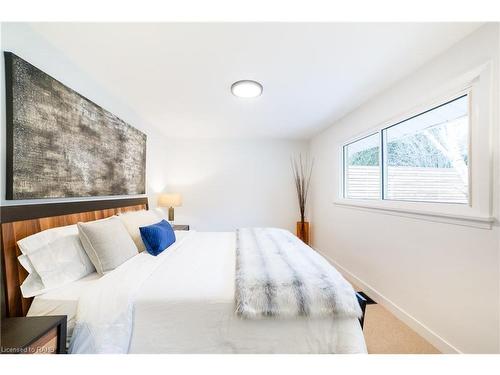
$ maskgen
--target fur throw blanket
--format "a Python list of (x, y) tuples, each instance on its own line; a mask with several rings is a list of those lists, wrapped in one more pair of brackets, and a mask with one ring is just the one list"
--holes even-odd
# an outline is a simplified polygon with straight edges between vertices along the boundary
[(237, 230), (235, 295), (236, 303), (236, 313), (243, 318), (256, 319), (268, 317), (287, 318), (302, 316), (309, 317), (360, 317), (362, 313), (352, 286), (342, 277), (338, 271), (319, 254), (288, 231), (274, 228), (248, 228)]

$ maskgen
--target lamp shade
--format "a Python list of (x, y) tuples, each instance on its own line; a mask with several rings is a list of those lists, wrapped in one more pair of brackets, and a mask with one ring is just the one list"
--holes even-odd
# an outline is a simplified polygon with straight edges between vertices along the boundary
[(164, 193), (166, 194), (161, 194), (158, 198), (158, 206), (161, 207), (177, 207), (182, 206), (182, 198), (180, 194), (178, 193)]

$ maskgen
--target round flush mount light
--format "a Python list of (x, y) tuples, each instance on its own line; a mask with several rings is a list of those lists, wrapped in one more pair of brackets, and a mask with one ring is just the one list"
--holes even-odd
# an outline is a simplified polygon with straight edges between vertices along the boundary
[(253, 98), (257, 97), (261, 95), (263, 91), (263, 86), (258, 82), (251, 80), (241, 80), (232, 84), (231, 88), (231, 92), (237, 97), (244, 98)]

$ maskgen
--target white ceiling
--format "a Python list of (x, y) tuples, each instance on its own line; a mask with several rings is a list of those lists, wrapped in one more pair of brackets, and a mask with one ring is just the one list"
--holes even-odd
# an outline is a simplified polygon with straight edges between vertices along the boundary
[[(477, 23), (332, 23), (325, 24), (295, 23), (184, 23), (156, 24), (132, 23), (79, 24), (75, 23), (57, 24), (46, 23), (30, 25), (77, 66), (111, 94), (127, 104), (142, 118), (168, 135), (175, 137), (227, 137), (250, 138), (262, 137), (306, 139), (333, 123), (374, 95), (382, 91), (461, 39), (478, 27)], [(263, 95), (255, 99), (238, 99), (230, 93), (231, 83), (243, 79), (260, 81), (264, 87)]]

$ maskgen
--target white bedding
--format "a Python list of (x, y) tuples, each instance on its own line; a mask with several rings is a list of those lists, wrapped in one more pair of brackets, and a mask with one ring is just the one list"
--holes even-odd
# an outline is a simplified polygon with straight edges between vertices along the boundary
[(69, 343), (75, 323), (75, 318), (77, 310), (79, 298), (85, 290), (97, 280), (101, 277), (95, 272), (94, 272), (77, 281), (75, 281), (63, 287), (55, 289), (35, 297), (26, 316), (64, 315), (67, 315), (67, 339)]
[[(138, 288), (133, 305), (132, 335), (128, 352), (133, 353), (365, 353), (366, 348), (359, 322), (355, 319), (308, 319), (304, 318), (253, 320), (244, 320), (236, 316), (234, 308), (235, 234), (231, 233), (184, 232), (185, 239), (167, 255)], [(47, 294), (36, 298), (30, 310), (30, 315), (36, 315), (49, 310), (53, 313), (75, 313), (74, 295), (82, 293), (97, 281), (89, 276), (60, 291), (61, 295), (52, 300)], [(133, 270), (134, 258), (122, 265)], [(133, 258), (142, 257), (151, 257), (147, 254), (142, 253)], [(122, 272), (124, 278), (131, 273)], [(48, 307), (54, 301), (53, 307)], [(66, 295), (67, 299), (60, 297)]]

